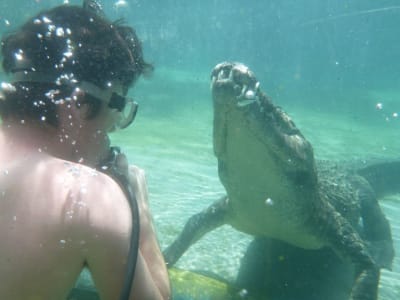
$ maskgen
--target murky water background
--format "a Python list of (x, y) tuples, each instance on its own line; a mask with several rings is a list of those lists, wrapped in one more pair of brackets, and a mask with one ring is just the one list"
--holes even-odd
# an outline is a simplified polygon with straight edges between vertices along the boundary
[[(131, 161), (146, 170), (150, 194), (150, 202), (162, 248), (168, 245), (179, 232), (188, 217), (206, 207), (225, 193), (217, 175), (217, 165), (212, 148), (212, 111), (209, 89), (209, 73), (215, 64), (224, 60), (240, 61), (249, 65), (260, 79), (262, 88), (291, 115), (297, 125), (312, 143), (317, 158), (343, 161), (381, 159), (399, 159), (400, 107), (400, 59), (399, 27), (400, 7), (398, 1), (347, 0), (265, 1), (213, 0), (195, 1), (173, 0), (129, 0), (123, 1), (103, 1), (106, 12), (113, 20), (123, 16), (127, 23), (134, 26), (143, 41), (145, 55), (149, 61), (155, 64), (156, 71), (152, 79), (140, 81), (131, 93), (140, 104), (140, 110), (136, 121), (130, 128), (114, 135), (112, 141), (122, 147)], [(243, 253), (251, 238), (226, 226), (211, 233), (188, 251), (178, 264), (182, 268), (208, 270), (229, 279), (234, 279)], [(8, 32), (38, 9), (66, 2), (77, 3), (81, 1), (43, 0), (0, 1), (0, 32)], [(393, 272), (384, 271), (380, 299), (400, 299), (400, 262), (396, 255)], [(400, 197), (393, 196), (382, 201), (392, 226), (396, 250), (400, 253), (399, 235)]]
[[(180, 231), (187, 218), (203, 209), (224, 194), (224, 190), (218, 179), (217, 170), (217, 163), (212, 151), (212, 109), (209, 91), (208, 73), (178, 73), (166, 69), (158, 71), (151, 80), (140, 82), (133, 93), (142, 104), (136, 123), (130, 128), (113, 136), (113, 141), (117, 144), (121, 144), (132, 162), (141, 166), (146, 170), (150, 194), (150, 201), (162, 248), (170, 244)], [(358, 110), (350, 110), (342, 109), (335, 112), (311, 105), (304, 107), (300, 101), (292, 105), (284, 106), (306, 138), (311, 141), (317, 158), (338, 161), (372, 161), (376, 159), (398, 159), (400, 121), (384, 108), (380, 110), (375, 107), (362, 107)], [(210, 233), (188, 250), (178, 263), (178, 266), (186, 269), (210, 271), (230, 280), (235, 278), (241, 258), (251, 238), (244, 234), (234, 230), (227, 225)], [(396, 299), (400, 294), (400, 261), (396, 255), (393, 271), (383, 271), (381, 283), (380, 299)], [(381, 201), (392, 227), (396, 252), (400, 254), (400, 223), (398, 219), (400, 215), (400, 196), (394, 195)], [(400, 95), (392, 91), (369, 91), (371, 99), (378, 95), (383, 95), (381, 99), (397, 99)], [(353, 92), (336, 98), (338, 102), (365, 97), (363, 90), (360, 94)], [(307, 96), (323, 99), (326, 97), (326, 91), (317, 89)], [(158, 91), (164, 86), (171, 86), (172, 96), (160, 95)], [(361, 116), (358, 111), (370, 109), (370, 117)], [(183, 102), (179, 107), (173, 107), (177, 102), (176, 96)], [(186, 82), (193, 87), (191, 92), (186, 92)], [(285, 100), (277, 96), (274, 102), (279, 104)], [(199, 79), (194, 83), (195, 78)]]

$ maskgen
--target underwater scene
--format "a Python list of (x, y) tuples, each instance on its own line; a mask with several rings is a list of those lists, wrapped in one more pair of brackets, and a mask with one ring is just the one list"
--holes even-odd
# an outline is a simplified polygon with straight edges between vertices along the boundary
[[(121, 19), (134, 28), (142, 43), (144, 56), (155, 68), (153, 76), (139, 80), (129, 93), (139, 105), (138, 115), (131, 127), (111, 134), (112, 144), (120, 147), (131, 163), (145, 169), (149, 192), (149, 201), (160, 245), (168, 257), (174, 299), (348, 300), (356, 275), (362, 273), (370, 281), (379, 280), (378, 300), (400, 300), (400, 107), (400, 3), (395, 0), (374, 1), (370, 0), (269, 0), (211, 0), (195, 1), (173, 0), (103, 0), (102, 4), (107, 17), (113, 20)], [(37, 11), (57, 5), (81, 5), (81, 1), (45, 0), (16, 0), (0, 2), (0, 34), (10, 32)], [(364, 272), (359, 262), (365, 257), (353, 249), (353, 230), (358, 233), (379, 269), (376, 277)], [(87, 271), (76, 284), (83, 292), (71, 299), (98, 299)], [(189, 248), (182, 250), (171, 246), (181, 233), (189, 218), (201, 212), (189, 227), (189, 236), (180, 237)], [(309, 211), (298, 203), (314, 196), (329, 206)], [(316, 231), (330, 235), (323, 247), (311, 236)], [(351, 207), (344, 203), (350, 196), (361, 200)], [(305, 215), (307, 227), (303, 230), (298, 220)], [(228, 93), (230, 83), (237, 94)], [(0, 79), (5, 82), (8, 78), (1, 73)], [(228, 199), (232, 204), (224, 207)]]

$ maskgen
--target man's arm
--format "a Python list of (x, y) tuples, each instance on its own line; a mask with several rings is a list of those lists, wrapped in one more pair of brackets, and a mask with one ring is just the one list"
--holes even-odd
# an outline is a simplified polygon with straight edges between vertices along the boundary
[[(117, 183), (107, 176), (103, 174), (98, 174), (98, 176), (92, 177), (88, 182), (86, 192), (80, 195), (80, 201), (84, 200), (88, 205), (88, 217), (82, 227), (83, 233), (82, 239), (85, 245), (82, 249), (82, 254), (92, 274), (96, 287), (100, 293), (101, 299), (108, 300), (112, 300), (119, 299), (126, 271), (126, 262), (130, 245), (130, 237), (132, 222), (131, 212), (128, 201)], [(161, 293), (158, 283), (151, 272), (151, 268), (158, 267), (153, 263), (149, 264), (139, 251), (132, 293), (130, 299), (141, 299), (157, 300), (168, 299)]]
[(136, 198), (137, 198), (140, 215), (140, 252), (150, 272), (153, 279), (164, 299), (170, 299), (170, 284), (166, 265), (160, 249), (148, 203), (148, 194), (146, 181), (144, 171), (135, 166), (130, 166), (129, 169), (130, 180), (134, 190), (136, 191)]

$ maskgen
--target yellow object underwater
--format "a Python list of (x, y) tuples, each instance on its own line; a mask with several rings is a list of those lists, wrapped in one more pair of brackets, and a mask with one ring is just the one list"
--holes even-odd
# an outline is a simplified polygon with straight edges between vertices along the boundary
[(239, 296), (239, 291), (236, 291), (226, 283), (222, 281), (203, 275), (194, 272), (172, 268), (169, 272), (174, 298), (174, 300), (211, 300), (218, 300), (239, 299), (241, 298), (235, 297), (235, 293)]
[[(170, 268), (169, 273), (173, 295), (173, 300), (231, 300), (242, 299), (255, 300), (245, 296), (244, 291), (240, 291), (223, 281), (204, 275), (194, 272), (174, 268)], [(100, 300), (99, 296), (94, 286), (89, 270), (85, 269), (82, 272), (74, 288), (68, 297), (68, 300)]]

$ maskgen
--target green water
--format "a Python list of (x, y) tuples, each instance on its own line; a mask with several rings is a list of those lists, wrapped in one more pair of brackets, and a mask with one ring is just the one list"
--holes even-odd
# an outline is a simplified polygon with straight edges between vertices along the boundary
[[(212, 109), (209, 88), (209, 73), (215, 64), (224, 60), (242, 61), (255, 71), (265, 92), (271, 95), (275, 103), (284, 107), (313, 146), (317, 158), (339, 161), (385, 159), (398, 159), (400, 146), (400, 119), (395, 115), (400, 112), (399, 61), (400, 45), (398, 38), (400, 31), (398, 24), (400, 9), (398, 1), (348, 0), (265, 1), (215, 0), (194, 1), (174, 0), (130, 0), (126, 6), (116, 7), (117, 1), (103, 1), (107, 15), (114, 19), (124, 17), (128, 25), (134, 26), (143, 42), (145, 57), (157, 67), (154, 76), (148, 80), (141, 80), (131, 92), (140, 104), (140, 110), (134, 125), (112, 136), (114, 144), (121, 146), (131, 162), (146, 170), (149, 187), (151, 208), (162, 248), (170, 244), (179, 232), (188, 217), (204, 208), (225, 193), (217, 175), (217, 163), (212, 151)], [(235, 278), (243, 254), (251, 238), (226, 226), (209, 234), (191, 248), (178, 263), (181, 268), (211, 271), (231, 280)], [(35, 11), (65, 2), (61, 0), (17, 0), (0, 2), (0, 33), (9, 32)], [(396, 256), (393, 271), (383, 271), (380, 299), (400, 299), (400, 261)], [(395, 195), (381, 202), (391, 223), (397, 254), (400, 250), (399, 198)], [(67, 2), (78, 5), (82, 2), (77, 0)], [(377, 103), (382, 103), (382, 109), (376, 109)]]
[[(144, 168), (147, 174), (150, 196), (150, 203), (162, 248), (170, 244), (180, 231), (187, 218), (203, 209), (225, 193), (218, 179), (217, 164), (212, 148), (212, 108), (208, 81), (201, 78), (208, 78), (208, 73), (178, 73), (165, 69), (156, 74), (151, 80), (140, 82), (133, 94), (141, 104), (141, 110), (136, 121), (132, 127), (113, 136), (113, 141), (117, 144), (121, 144), (132, 162)], [(370, 91), (350, 89), (347, 93), (343, 91), (336, 98), (337, 102), (361, 99), (371, 103), (370, 107), (364, 106), (354, 110), (347, 105), (329, 109), (322, 106), (311, 105), (303, 106), (300, 93), (296, 95), (297, 102), (289, 100), (290, 94), (277, 94), (273, 102), (286, 104), (285, 108), (306, 137), (313, 145), (316, 158), (337, 161), (388, 159), (398, 159), (400, 120), (393, 116), (393, 111), (385, 107), (381, 111), (372, 104), (378, 98), (387, 103), (400, 97), (400, 93), (392, 90)], [(231, 280), (235, 278), (241, 259), (251, 237), (225, 226), (209, 234), (188, 250), (178, 263), (179, 267), (192, 270), (204, 270), (213, 272)], [(395, 299), (400, 289), (400, 262), (396, 256), (393, 272), (384, 271), (381, 283), (380, 299)], [(400, 206), (399, 199), (394, 196), (381, 201), (391, 222), (397, 254), (400, 250), (399, 236), (400, 232), (398, 217)], [(309, 104), (313, 99), (326, 99), (332, 96), (330, 92), (315, 89), (312, 94), (307, 95)], [(171, 89), (171, 93), (159, 93), (167, 86)]]

